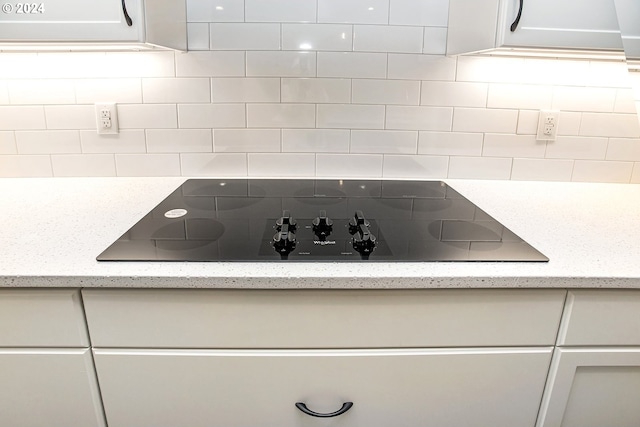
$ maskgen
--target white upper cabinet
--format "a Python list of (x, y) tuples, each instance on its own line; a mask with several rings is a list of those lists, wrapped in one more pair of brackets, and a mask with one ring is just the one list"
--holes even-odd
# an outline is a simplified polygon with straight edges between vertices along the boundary
[[(447, 54), (459, 54), (501, 48), (525, 48), (622, 51), (622, 47), (614, 0), (565, 0), (561, 1), (553, 0), (450, 0), (450, 6), (447, 48)], [(519, 22), (514, 25), (522, 6)]]
[(627, 59), (640, 60), (640, 1), (636, 0), (615, 0), (616, 9), (621, 32), (622, 40)]
[(0, 15), (0, 49), (28, 47), (30, 45), (44, 45), (48, 48), (72, 45), (101, 45), (132, 46), (152, 48), (157, 46), (182, 50), (186, 50), (186, 8), (183, 0), (42, 0), (35, 3), (4, 2)]

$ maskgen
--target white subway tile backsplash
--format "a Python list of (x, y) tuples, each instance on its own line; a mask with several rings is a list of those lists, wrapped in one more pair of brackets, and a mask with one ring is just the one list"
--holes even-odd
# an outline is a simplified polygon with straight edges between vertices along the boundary
[(287, 152), (332, 153), (348, 153), (351, 135), (351, 130), (327, 129), (282, 129), (282, 151)]
[(84, 177), (88, 176), (95, 177), (101, 177), (116, 176), (115, 160), (113, 154), (75, 154), (55, 155), (50, 156), (53, 170), (53, 175), (57, 177)]
[(493, 57), (495, 58), (477, 56), (459, 56), (457, 63), (457, 70), (456, 81), (479, 82), (508, 83), (517, 83), (522, 79), (520, 76), (524, 67), (524, 60), (519, 58)]
[(351, 80), (347, 79), (313, 78), (281, 78), (282, 90), (282, 102), (294, 103), (349, 103), (351, 100)]
[(635, 162), (634, 165), (631, 181), (631, 183), (640, 184), (640, 162)]
[(366, 24), (389, 24), (389, 0), (318, 0), (318, 22), (323, 23), (343, 23)]
[(389, 24), (394, 25), (410, 25), (432, 27), (447, 27), (448, 23), (449, 0), (423, 0), (419, 1), (413, 0), (390, 0)]
[(449, 166), (449, 173), (448, 177), (454, 179), (490, 179), (509, 180), (511, 175), (512, 159), (508, 158), (474, 157), (450, 157)]
[(453, 108), (447, 107), (407, 106), (387, 106), (386, 116), (385, 129), (410, 130), (418, 130), (447, 131), (451, 130), (453, 113)]
[(335, 24), (282, 24), (282, 50), (292, 50), (341, 51), (349, 51), (353, 50), (353, 26), (349, 25)]
[(528, 159), (514, 158), (511, 179), (516, 180), (549, 181), (570, 181), (572, 176), (574, 161), (570, 160), (540, 159), (526, 158)]
[(453, 118), (453, 130), (464, 132), (480, 132), (503, 133), (508, 133), (512, 134), (516, 133), (518, 114), (518, 110), (500, 109), (459, 108), (455, 108), (455, 112)]
[(115, 154), (117, 176), (181, 176), (180, 158), (180, 154)]
[[(519, 112), (516, 133), (520, 135), (528, 134), (533, 135), (537, 134), (537, 130), (539, 118), (539, 110), (520, 110)], [(577, 125), (579, 128), (580, 117), (578, 117)], [(561, 117), (558, 124), (563, 123)], [(576, 135), (577, 133), (577, 127), (576, 129)]]
[(44, 129), (46, 128), (44, 109), (42, 106), (0, 106), (0, 130), (21, 130)]
[(510, 84), (490, 84), (488, 94), (487, 107), (492, 108), (536, 109), (550, 109), (552, 105), (553, 90), (551, 86), (538, 85)]
[(584, 86), (588, 84), (587, 82), (590, 71), (589, 61), (562, 59), (555, 59), (525, 58), (521, 68), (516, 75), (516, 82), (527, 84), (560, 85), (571, 86)]
[(617, 94), (617, 89), (611, 88), (579, 87), (558, 86), (554, 88), (552, 108), (556, 110), (568, 111), (591, 112), (613, 112)]
[(628, 70), (625, 62), (621, 61), (594, 61), (589, 61), (589, 71), (586, 75), (587, 78), (585, 84), (591, 86), (630, 88), (631, 82)]
[(96, 57), (100, 60), (89, 65), (92, 71), (85, 77), (108, 78), (116, 78), (135, 77), (139, 78), (150, 77), (175, 77), (175, 56), (173, 51), (159, 51), (155, 52), (106, 52), (103, 57)]
[(383, 165), (383, 155), (361, 154), (316, 154), (316, 161), (317, 175), (327, 177), (343, 177), (347, 178), (352, 177), (382, 177)]
[(555, 142), (548, 142), (545, 158), (579, 159), (604, 160), (607, 150), (608, 142), (608, 138), (588, 137), (564, 136), (559, 136)]
[(142, 86), (141, 79), (132, 78), (118, 79), (108, 79), (79, 79), (75, 80), (75, 88), (76, 102), (79, 104), (93, 104), (99, 102), (134, 103), (142, 103)]
[(97, 130), (95, 114), (95, 107), (92, 105), (53, 105), (49, 106), (45, 106), (44, 109), (47, 129), (74, 130), (90, 129)]
[(385, 154), (383, 162), (383, 177), (388, 178), (408, 178), (431, 179), (443, 179), (447, 177), (448, 171), (449, 158), (445, 156), (402, 155)]
[(355, 79), (353, 81), (353, 89), (352, 102), (357, 104), (418, 105), (419, 103), (420, 85), (420, 81), (398, 80)]
[(637, 112), (635, 104), (634, 94), (633, 90), (629, 88), (623, 89), (617, 89), (615, 103), (614, 107), (613, 112), (618, 113), (623, 113), (636, 114)]
[(342, 52), (318, 52), (317, 77), (324, 77), (366, 78), (385, 78), (387, 73), (387, 55), (380, 53)]
[(188, 51), (208, 51), (210, 48), (210, 42), (209, 23), (187, 23), (187, 45)]
[(46, 104), (74, 104), (76, 100), (73, 80), (51, 79), (37, 80), (30, 79), (26, 80), (10, 80), (6, 82), (9, 95), (10, 104), (17, 105)]
[(142, 80), (143, 103), (195, 103), (210, 102), (210, 80), (206, 78), (152, 78), (150, 79), (146, 78)]
[(447, 39), (447, 27), (424, 27), (423, 49), (421, 53), (432, 55), (443, 55), (446, 53)]
[(190, 153), (180, 154), (181, 160), (181, 166), (182, 174), (186, 176), (206, 176), (229, 177), (238, 177), (247, 176), (247, 154), (223, 153), (214, 153), (216, 154), (200, 153), (196, 154)]
[(212, 23), (210, 26), (210, 46), (212, 50), (276, 50), (280, 49), (280, 24), (264, 23)]
[(626, 138), (624, 137), (635, 138), (640, 136), (640, 123), (637, 115), (626, 114), (583, 113), (579, 135), (584, 136), (619, 137)]
[(79, 131), (17, 131), (15, 136), (18, 154), (42, 154), (65, 153), (81, 153), (81, 149)]
[(280, 79), (276, 78), (212, 78), (211, 83), (212, 94), (211, 98), (214, 103), (260, 102), (280, 102)]
[(245, 76), (245, 53), (240, 51), (209, 51), (205, 52), (190, 52), (186, 53), (178, 52), (175, 54), (176, 64), (176, 75), (179, 77), (240, 77)]
[(247, 155), (248, 157), (248, 174), (251, 176), (274, 177), (285, 177), (289, 176), (300, 177), (310, 177), (316, 175), (315, 158), (314, 154), (267, 153), (251, 153)]
[(390, 53), (388, 56), (388, 79), (426, 80), (447, 81), (451, 81), (455, 80), (456, 68), (456, 58), (431, 55), (397, 54)]
[(384, 123), (385, 107), (381, 105), (360, 105), (338, 104), (319, 104), (317, 107), (317, 127), (322, 128), (364, 129), (384, 129)]
[(419, 131), (418, 154), (460, 156), (482, 156), (483, 134), (479, 133), (440, 132), (439, 132)]
[(610, 138), (608, 144), (606, 155), (606, 160), (631, 161), (640, 161), (640, 139), (635, 138), (631, 139), (624, 138)]
[(245, 0), (245, 20), (248, 22), (316, 22), (316, 18), (317, 0), (271, 0), (267, 1), (261, 0)]
[(207, 128), (211, 129), (220, 128), (241, 128), (246, 127), (246, 111), (245, 104), (180, 104), (177, 106), (178, 112), (178, 123), (180, 128), (194, 128), (198, 129)]
[(49, 177), (53, 176), (50, 155), (0, 155), (0, 177)]
[(122, 130), (117, 134), (109, 134), (99, 135), (96, 131), (82, 130), (80, 133), (80, 140), (83, 153), (97, 154), (104, 153), (146, 153), (145, 134), (144, 130)]
[[(350, 177), (512, 179), (640, 182), (640, 121), (635, 114), (640, 95), (629, 88), (631, 80), (623, 63), (582, 60), (487, 56), (445, 57), (449, 0), (187, 0), (189, 51), (4, 53), (0, 54), (0, 176), (182, 175), (201, 176), (319, 176)], [(117, 102), (121, 132), (114, 135), (97, 135), (94, 106), (96, 102)], [(535, 140), (540, 109), (560, 110), (557, 140), (549, 143)]]
[(174, 54), (170, 51), (156, 51), (152, 52), (78, 52), (50, 53), (42, 52), (35, 54), (2, 54), (0, 60), (0, 78), (33, 79), (103, 78), (146, 77), (167, 77), (174, 76)]
[(9, 104), (9, 97), (8, 92), (7, 85), (5, 81), (0, 80), (0, 105), (7, 104)]
[(399, 26), (379, 25), (355, 25), (353, 31), (353, 47), (354, 51), (369, 52), (384, 52), (407, 53), (422, 53), (424, 35), (422, 27)]
[[(37, 64), (39, 59), (37, 53), (28, 53), (24, 52), (16, 53), (3, 52), (0, 56), (0, 79), (9, 78), (30, 78), (38, 75), (34, 73), (41, 72), (45, 72)], [(45, 74), (40, 77), (51, 77), (45, 73)]]
[(13, 131), (0, 131), (0, 155), (13, 154), (17, 154), (17, 149), (15, 141), (15, 135)]
[(631, 179), (634, 162), (628, 162), (604, 161), (582, 160), (575, 160), (575, 163), (572, 177), (572, 181), (583, 182), (600, 182), (623, 183), (629, 183)]
[(240, 0), (187, 0), (187, 22), (244, 22), (244, 1)]
[(535, 135), (522, 135), (496, 134), (486, 133), (484, 139), (482, 155), (489, 157), (521, 157), (544, 158), (546, 146), (546, 141), (537, 141)]
[(246, 52), (247, 61), (246, 70), (247, 76), (254, 77), (316, 77), (316, 52), (271, 51), (267, 52), (253, 51)]
[(209, 129), (148, 129), (146, 132), (146, 142), (147, 152), (152, 153), (170, 153), (193, 152), (213, 152), (212, 137), (212, 131)]
[(468, 107), (486, 107), (487, 99), (488, 85), (484, 83), (450, 82), (443, 81), (422, 81), (420, 105), (441, 106)]
[(305, 128), (314, 127), (316, 119), (315, 112), (315, 106), (310, 104), (247, 104), (247, 127), (254, 128)]
[(417, 149), (418, 131), (412, 131), (359, 130), (351, 130), (351, 142), (350, 153), (385, 154), (413, 154), (417, 153)]
[[(560, 112), (559, 118), (558, 129), (558, 135), (573, 136), (579, 135), (581, 122), (582, 122), (582, 113), (574, 112)], [(536, 125), (537, 127), (537, 120)]]
[(119, 125), (121, 129), (133, 129), (156, 128), (164, 129), (177, 127), (176, 104), (122, 104), (118, 106), (118, 115)]
[(232, 153), (249, 152), (281, 152), (281, 129), (216, 129), (214, 132), (214, 152), (228, 152)]

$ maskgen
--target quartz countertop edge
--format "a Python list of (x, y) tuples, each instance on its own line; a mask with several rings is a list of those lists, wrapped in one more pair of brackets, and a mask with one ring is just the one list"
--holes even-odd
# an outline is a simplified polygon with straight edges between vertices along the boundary
[(188, 262), (97, 262), (95, 257), (189, 177), (150, 178), (0, 178), (0, 207), (4, 224), (0, 229), (0, 288), (54, 287), (275, 289), (402, 289), (433, 288), (585, 288), (640, 289), (640, 184), (574, 183), (443, 179), (447, 183), (548, 257), (549, 263), (504, 262), (290, 263)]

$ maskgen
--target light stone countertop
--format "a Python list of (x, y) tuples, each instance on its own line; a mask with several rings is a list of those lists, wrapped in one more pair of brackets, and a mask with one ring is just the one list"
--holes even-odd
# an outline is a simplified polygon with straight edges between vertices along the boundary
[(456, 262), (346, 263), (118, 262), (96, 262), (95, 257), (188, 178), (0, 178), (0, 204), (2, 223), (0, 230), (0, 287), (115, 287), (138, 288), (235, 288), (258, 289), (325, 288), (373, 288), (640, 288), (640, 185), (495, 181), (445, 180), (456, 190), (550, 258), (548, 263)]

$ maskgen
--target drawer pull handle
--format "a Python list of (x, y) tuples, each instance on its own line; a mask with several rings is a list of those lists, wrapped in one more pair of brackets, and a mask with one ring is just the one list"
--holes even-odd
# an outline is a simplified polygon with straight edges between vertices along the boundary
[(339, 410), (335, 412), (326, 414), (319, 413), (309, 410), (305, 403), (297, 402), (295, 405), (299, 410), (306, 414), (311, 416), (324, 418), (335, 417), (343, 414), (349, 410), (353, 406), (353, 402), (345, 402)]

